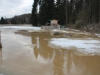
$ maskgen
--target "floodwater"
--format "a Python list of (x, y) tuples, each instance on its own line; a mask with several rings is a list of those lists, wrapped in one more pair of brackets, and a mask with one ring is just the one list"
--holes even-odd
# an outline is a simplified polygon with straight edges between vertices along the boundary
[(1, 31), (1, 35), (2, 49), (0, 51), (0, 75), (100, 75), (100, 56), (78, 56), (73, 50), (69, 50), (58, 48), (53, 48), (49, 46), (48, 47), (48, 43), (50, 39), (55, 37), (57, 38), (59, 37), (53, 36), (52, 36), (48, 33), (43, 33), (29, 32), (26, 30), (20, 30), (20, 31), (12, 29), (4, 29), (2, 30)]

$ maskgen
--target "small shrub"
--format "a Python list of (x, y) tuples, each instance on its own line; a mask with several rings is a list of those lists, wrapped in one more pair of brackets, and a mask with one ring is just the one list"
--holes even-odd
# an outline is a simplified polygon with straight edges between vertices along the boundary
[(70, 28), (73, 28), (74, 25), (70, 23), (71, 24), (68, 24), (69, 29)]
[(96, 24), (95, 27), (95, 31), (100, 33), (100, 23), (98, 24)]
[(76, 21), (76, 22), (74, 26), (74, 28), (79, 29), (81, 29), (85, 27), (86, 23), (84, 21), (80, 20)]
[(100, 29), (100, 23), (95, 26), (99, 29)]

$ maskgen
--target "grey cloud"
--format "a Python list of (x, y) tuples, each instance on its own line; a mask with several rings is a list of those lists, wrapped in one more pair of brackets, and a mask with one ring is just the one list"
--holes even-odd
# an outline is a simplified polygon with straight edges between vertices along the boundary
[(31, 13), (32, 6), (33, 2), (33, 0), (1, 0), (0, 3), (0, 17), (3, 17), (1, 16), (6, 17), (13, 17), (14, 15), (18, 15), (26, 13)]

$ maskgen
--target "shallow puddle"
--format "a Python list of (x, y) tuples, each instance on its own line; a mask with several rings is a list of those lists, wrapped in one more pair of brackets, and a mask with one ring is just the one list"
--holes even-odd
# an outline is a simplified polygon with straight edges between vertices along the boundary
[(81, 53), (77, 53), (77, 52), (73, 50), (69, 50), (60, 48), (54, 48), (49, 46), (48, 44), (51, 38), (59, 38), (56, 36), (51, 36), (50, 33), (40, 33), (24, 31), (20, 31), (12, 29), (8, 30), (5, 29), (1, 31), (2, 35), (1, 33), (2, 49), (0, 51), (0, 75), (100, 75), (100, 57), (95, 55), (85, 55)]

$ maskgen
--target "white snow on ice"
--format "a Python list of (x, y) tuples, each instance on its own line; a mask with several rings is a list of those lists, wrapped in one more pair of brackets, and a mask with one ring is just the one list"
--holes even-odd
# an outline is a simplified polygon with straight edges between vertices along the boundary
[(61, 30), (55, 29), (52, 30), (55, 31), (59, 31)]
[(62, 32), (66, 33), (68, 32), (64, 30), (54, 29), (51, 31), (58, 32)]
[(99, 52), (100, 54), (100, 48), (99, 44), (100, 46), (100, 41), (98, 40), (77, 40), (73, 39), (61, 38), (55, 38), (51, 39), (52, 40), (48, 43), (58, 46), (60, 46), (62, 48), (67, 48), (67, 49), (71, 47), (76, 47), (78, 51), (88, 53), (92, 53)]
[(38, 27), (26, 26), (1, 26), (0, 29), (14, 29), (23, 30), (27, 30), (31, 29), (36, 30), (40, 30), (41, 28), (42, 27)]
[(99, 37), (100, 37), (100, 34), (94, 34)]

